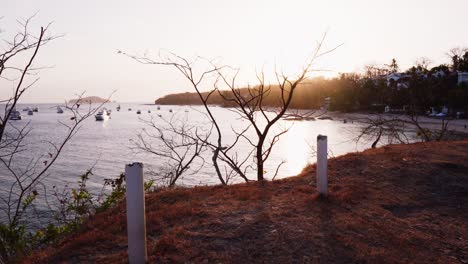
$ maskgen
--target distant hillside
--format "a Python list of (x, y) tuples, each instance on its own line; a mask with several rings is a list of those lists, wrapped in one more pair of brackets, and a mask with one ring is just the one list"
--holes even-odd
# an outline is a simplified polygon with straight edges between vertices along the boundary
[(69, 100), (68, 104), (69, 103), (71, 104), (78, 103), (82, 104), (99, 103), (103, 103), (112, 102), (108, 99), (106, 99), (96, 96), (87, 96), (89, 97), (85, 97), (76, 99)]
[(181, 93), (171, 94), (164, 96), (155, 100), (155, 104), (168, 105), (196, 105), (201, 104), (201, 101), (198, 95), (199, 94), (186, 92), (185, 93)]
[[(319, 108), (323, 102), (323, 98), (328, 95), (323, 91), (329, 88), (324, 86), (325, 82), (321, 80), (310, 80), (298, 86), (292, 101), (290, 107), (300, 109)], [(155, 100), (155, 104), (166, 105), (200, 105), (201, 101), (197, 93), (191, 92), (186, 92), (184, 93), (169, 94)], [(232, 107), (234, 103), (224, 100), (220, 94), (221, 93), (227, 98), (232, 97), (232, 92), (228, 90), (222, 90), (220, 93), (216, 92), (211, 95), (208, 101), (209, 104), (218, 105), (225, 107)], [(281, 94), (278, 86), (272, 85), (271, 87), (271, 91), (264, 99), (263, 104), (266, 106), (278, 106), (279, 100)], [(241, 88), (240, 93), (248, 97), (250, 92), (245, 88)], [(202, 93), (203, 97), (207, 97), (208, 92)]]

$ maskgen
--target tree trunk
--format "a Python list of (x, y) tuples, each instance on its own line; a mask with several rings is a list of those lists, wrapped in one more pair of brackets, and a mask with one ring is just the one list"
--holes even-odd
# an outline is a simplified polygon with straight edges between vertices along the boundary
[(226, 181), (223, 178), (217, 162), (219, 153), (219, 148), (215, 149), (213, 153), (212, 160), (214, 166), (219, 179), (223, 185), (226, 185)]
[(263, 181), (264, 179), (263, 175), (264, 173), (264, 167), (262, 153), (263, 146), (262, 148), (263, 142), (262, 140), (257, 147), (256, 159), (257, 163), (257, 180), (259, 181)]
[(373, 143), (371, 147), (374, 148), (376, 148), (376, 146), (380, 139), (383, 132), (382, 129), (379, 131), (379, 134), (377, 138)]

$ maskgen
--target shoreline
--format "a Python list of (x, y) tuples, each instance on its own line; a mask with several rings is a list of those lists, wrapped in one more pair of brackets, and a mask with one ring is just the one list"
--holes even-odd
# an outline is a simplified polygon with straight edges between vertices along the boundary
[[(398, 114), (394, 114), (380, 113), (380, 114), (360, 112), (348, 112), (330, 111), (326, 111), (320, 116), (327, 117), (331, 117), (333, 120), (340, 119), (340, 121), (346, 120), (357, 121), (365, 118), (374, 117), (380, 115), (391, 117), (408, 118), (404, 115)], [(457, 132), (468, 133), (468, 119), (450, 119), (449, 124), (449, 129)], [(440, 121), (441, 119), (424, 116), (419, 116), (421, 124), (430, 129), (440, 129)], [(186, 107), (203, 106), (200, 104), (188, 104), (190, 105), (182, 104), (144, 104), (147, 105), (174, 106)], [(296, 112), (302, 112), (321, 111), (321, 109), (288, 109), (287, 113)], [(209, 106), (227, 108), (232, 108), (230, 107), (224, 107), (216, 104), (212, 104)], [(312, 120), (288, 120), (291, 121), (314, 121)], [(467, 126), (465, 129), (465, 125)]]
[[(374, 117), (378, 116), (379, 114), (375, 114), (369, 113), (349, 113), (333, 112), (329, 112), (331, 117), (343, 119), (353, 120), (357, 120), (365, 118)], [(468, 133), (468, 119), (450, 119), (448, 129), (452, 130), (457, 132)], [(421, 123), (425, 128), (434, 129), (436, 130), (440, 128), (441, 119), (432, 118), (424, 116), (418, 116)], [(380, 114), (381, 115), (387, 117), (391, 117), (389, 118), (395, 117), (404, 119), (408, 119), (408, 117), (404, 115), (396, 114)], [(467, 128), (464, 128), (466, 124)]]

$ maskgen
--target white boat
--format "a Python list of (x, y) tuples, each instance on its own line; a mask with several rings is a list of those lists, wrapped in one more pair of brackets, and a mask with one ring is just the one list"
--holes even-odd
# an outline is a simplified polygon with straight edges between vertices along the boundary
[(97, 121), (102, 121), (106, 120), (110, 118), (108, 111), (105, 109), (101, 110), (95, 115), (96, 122)]
[(137, 112), (137, 114), (141, 114), (141, 110), (137, 110), (136, 114)]
[(57, 106), (57, 113), (62, 114), (64, 112), (62, 108), (59, 106)]
[(9, 119), (12, 120), (19, 120), (23, 119), (21, 117), (21, 113), (15, 109), (13, 109), (10, 114), (10, 115)]

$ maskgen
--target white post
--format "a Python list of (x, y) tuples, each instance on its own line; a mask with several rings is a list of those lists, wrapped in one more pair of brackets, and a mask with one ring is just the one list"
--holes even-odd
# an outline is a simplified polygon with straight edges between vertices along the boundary
[(132, 164), (127, 164), (125, 168), (126, 186), (126, 197), (127, 219), (128, 250), (129, 263), (136, 264), (145, 263), (147, 259), (146, 238), (145, 205), (143, 171), (143, 163), (134, 163)]
[(317, 189), (320, 195), (326, 196), (328, 195), (328, 191), (327, 168), (327, 136), (322, 135), (318, 135), (317, 138)]

